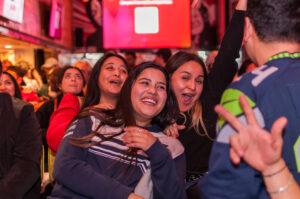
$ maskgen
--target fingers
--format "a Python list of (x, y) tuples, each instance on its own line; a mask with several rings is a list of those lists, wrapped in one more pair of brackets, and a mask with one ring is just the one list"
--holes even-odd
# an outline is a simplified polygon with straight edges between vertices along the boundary
[(236, 117), (223, 107), (220, 105), (216, 105), (215, 107), (215, 111), (220, 115), (225, 118), (228, 123), (237, 131), (239, 131), (244, 128), (244, 126), (240, 120), (236, 118)]
[(177, 125), (177, 129), (180, 130), (181, 130), (185, 129), (185, 125)]
[(237, 134), (235, 135), (230, 136), (230, 146), (231, 144), (230, 153), (230, 157), (233, 163), (235, 164), (239, 164), (244, 153), (241, 145), (239, 137), (240, 135)]
[(233, 163), (233, 164), (238, 165), (240, 163), (241, 159), (239, 155), (231, 148), (230, 151), (230, 158)]
[(275, 121), (272, 126), (271, 131), (271, 136), (274, 143), (273, 142), (273, 146), (276, 150), (276, 148), (280, 148), (281, 149), (283, 144), (282, 135), (284, 129), (287, 123), (287, 119), (285, 117), (281, 117)]
[(134, 127), (133, 126), (124, 128), (124, 129), (125, 132), (123, 136), (123, 141), (126, 146), (130, 147), (134, 147), (139, 148), (145, 151), (149, 149), (156, 140), (156, 139), (151, 133), (144, 129), (138, 127)]
[(176, 138), (179, 136), (177, 127), (176, 123), (175, 123), (171, 125), (166, 127), (164, 131), (164, 133), (168, 136)]
[(283, 131), (287, 123), (287, 118), (283, 117), (280, 117), (280, 118), (276, 120), (273, 124), (271, 129), (271, 133), (272, 137), (277, 138), (279, 138), (280, 137), (281, 139)]

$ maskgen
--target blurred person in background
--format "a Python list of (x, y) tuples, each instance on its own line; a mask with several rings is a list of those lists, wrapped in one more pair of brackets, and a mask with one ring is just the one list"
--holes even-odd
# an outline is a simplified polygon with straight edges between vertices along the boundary
[(161, 66), (165, 67), (166, 64), (169, 59), (172, 55), (172, 53), (170, 49), (166, 48), (161, 48), (163, 49), (159, 49), (155, 54), (155, 56), (154, 63), (155, 63)]
[(22, 99), (21, 92), (18, 84), (14, 77), (8, 72), (6, 72), (6, 71), (2, 73), (2, 77), (0, 81), (1, 82), (0, 89), (0, 93), (8, 93), (10, 96), (15, 97), (21, 99)]
[(61, 94), (57, 96), (57, 98), (52, 99), (48, 101), (47, 101), (38, 108), (36, 112), (37, 117), (42, 130), (42, 134), (43, 142), (45, 147), (45, 151), (47, 151), (47, 147), (46, 134), (49, 124), (49, 121), (52, 114), (58, 107), (62, 98), (64, 94), (69, 93), (71, 93), (75, 95), (83, 95), (83, 88), (85, 84), (85, 80), (83, 74), (80, 70), (80, 69), (70, 66), (69, 66), (60, 70), (59, 77), (58, 75), (57, 85), (61, 92)]
[[(86, 84), (87, 82), (88, 82), (90, 74), (92, 70), (92, 67), (87, 61), (79, 60), (78, 61), (77, 60), (73, 66), (79, 68), (82, 72), (84, 76)], [(85, 86), (83, 91), (84, 95), (85, 95), (87, 87), (87, 83)]]
[(47, 58), (45, 62), (41, 67), (41, 75), (43, 84), (39, 91), (38, 92), (38, 96), (42, 98), (49, 99), (48, 90), (49, 90), (48, 85), (48, 81), (49, 77), (54, 70), (59, 67), (57, 58), (51, 57), (49, 58)]
[(21, 92), (22, 100), (26, 101), (34, 105), (38, 103), (39, 103), (39, 98), (36, 92), (27, 87), (26, 86), (25, 81), (24, 83), (23, 78), (27, 71), (22, 68), (23, 67), (15, 66), (11, 66), (7, 68), (7, 72), (11, 74), (15, 78), (17, 82)]
[(13, 65), (11, 61), (7, 59), (6, 59), (2, 61), (2, 65), (3, 69), (2, 67), (3, 72), (7, 70), (8, 67)]
[(131, 69), (136, 66), (136, 53), (132, 51), (125, 52), (125, 55), (124, 55), (130, 69)]

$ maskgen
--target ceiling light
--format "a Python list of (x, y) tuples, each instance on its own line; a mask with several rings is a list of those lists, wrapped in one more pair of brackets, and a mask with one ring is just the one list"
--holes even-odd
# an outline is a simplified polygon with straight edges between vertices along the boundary
[(10, 45), (7, 45), (3, 46), (7, 49), (9, 49), (13, 47)]

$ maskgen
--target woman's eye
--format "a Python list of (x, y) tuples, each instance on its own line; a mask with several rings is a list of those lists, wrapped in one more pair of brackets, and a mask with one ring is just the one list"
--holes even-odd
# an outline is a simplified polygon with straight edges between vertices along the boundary
[(198, 84), (202, 84), (204, 82), (201, 80), (196, 80), (197, 85)]
[(189, 77), (185, 76), (180, 77), (184, 80), (189, 80)]
[(80, 79), (78, 80), (82, 79), (81, 75), (76, 75), (76, 79)]
[(70, 74), (66, 74), (65, 77), (66, 78), (70, 78)]
[(164, 86), (158, 86), (158, 89), (165, 90), (166, 90), (166, 87)]
[(127, 70), (121, 70), (121, 73), (126, 74), (127, 74)]
[(149, 85), (149, 82), (145, 81), (142, 81), (141, 84), (144, 85)]
[(113, 70), (113, 67), (111, 66), (106, 67), (107, 70)]

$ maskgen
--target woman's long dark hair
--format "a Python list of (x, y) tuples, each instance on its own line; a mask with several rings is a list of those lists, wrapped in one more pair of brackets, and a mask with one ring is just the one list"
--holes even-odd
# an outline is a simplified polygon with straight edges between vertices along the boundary
[(90, 75), (89, 80), (87, 84), (87, 89), (85, 99), (82, 108), (83, 109), (90, 106), (94, 105), (99, 104), (100, 99), (101, 97), (101, 93), (100, 88), (98, 84), (98, 80), (100, 73), (102, 67), (104, 63), (108, 58), (112, 57), (116, 57), (122, 60), (128, 72), (129, 68), (127, 62), (122, 56), (116, 54), (108, 53), (99, 59), (93, 68)]
[(20, 88), (15, 78), (9, 73), (5, 71), (2, 73), (5, 74), (10, 78), (14, 85), (14, 93), (15, 91), (14, 97), (21, 99), (22, 99)]
[[(177, 118), (179, 111), (177, 100), (171, 88), (169, 81), (169, 76), (165, 68), (150, 62), (146, 62), (137, 66), (130, 72), (128, 77), (125, 82), (120, 94), (120, 99), (115, 110), (106, 110), (98, 108), (94, 108), (88, 107), (84, 109), (74, 118), (70, 124), (77, 119), (88, 116), (93, 116), (100, 120), (101, 122), (95, 130), (90, 134), (86, 136), (79, 138), (71, 138), (71, 144), (77, 146), (86, 148), (101, 143), (110, 139), (123, 133), (124, 132), (114, 135), (105, 137), (105, 136), (97, 133), (97, 132), (101, 126), (106, 125), (117, 127), (121, 127), (122, 125), (129, 126), (136, 125), (134, 114), (134, 110), (132, 105), (131, 96), (132, 87), (134, 83), (138, 77), (145, 69), (152, 68), (160, 71), (164, 74), (167, 84), (167, 97), (165, 105), (163, 109), (157, 116), (152, 119), (152, 124), (156, 123), (163, 128), (171, 124), (173, 120)], [(131, 160), (129, 165), (120, 176), (121, 177), (128, 171), (133, 161), (137, 162), (137, 149), (131, 147), (124, 155), (122, 158)], [(97, 134), (102, 140), (97, 142), (92, 142), (91, 139)]]

